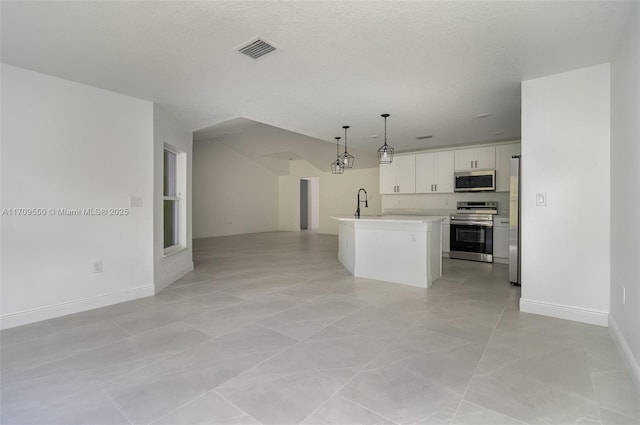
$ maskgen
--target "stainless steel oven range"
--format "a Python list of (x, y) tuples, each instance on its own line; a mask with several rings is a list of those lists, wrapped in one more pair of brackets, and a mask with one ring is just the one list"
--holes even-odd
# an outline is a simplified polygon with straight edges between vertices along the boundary
[(488, 262), (493, 262), (493, 219), (498, 211), (498, 203), (493, 201), (487, 202), (457, 202), (457, 213), (451, 216), (450, 235), (450, 258)]

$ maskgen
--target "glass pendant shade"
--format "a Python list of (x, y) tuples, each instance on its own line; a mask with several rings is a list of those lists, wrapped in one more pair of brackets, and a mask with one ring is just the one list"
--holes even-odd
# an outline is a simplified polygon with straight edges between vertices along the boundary
[(332, 174), (343, 174), (344, 172), (344, 167), (342, 163), (342, 159), (339, 152), (339, 141), (342, 137), (335, 137), (336, 141), (336, 150), (337, 154), (336, 161), (332, 162), (331, 165), (331, 170)]
[(343, 126), (343, 128), (345, 132), (345, 151), (340, 157), (344, 168), (352, 168), (354, 163), (355, 157), (347, 152), (347, 130), (350, 126)]
[(341, 163), (341, 162), (338, 158), (337, 160), (331, 163), (331, 170), (332, 174), (343, 174), (344, 172), (344, 168)]
[(394, 148), (387, 144), (387, 118), (391, 115), (387, 114), (380, 115), (384, 118), (385, 122), (385, 136), (384, 145), (377, 150), (378, 154), (379, 164), (388, 164), (392, 163), (393, 159), (394, 152)]
[(394, 148), (388, 145), (384, 145), (378, 149), (378, 154), (379, 164), (388, 164), (392, 163), (393, 159), (394, 152)]

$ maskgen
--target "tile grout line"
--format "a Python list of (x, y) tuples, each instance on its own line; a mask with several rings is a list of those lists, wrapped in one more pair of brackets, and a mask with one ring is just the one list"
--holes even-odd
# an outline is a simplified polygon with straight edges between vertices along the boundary
[[(112, 341), (97, 345), (94, 347), (88, 348), (84, 348), (69, 352), (51, 360), (48, 359), (12, 373), (8, 375), (2, 377), (3, 380), (14, 377), (18, 375), (43, 366), (60, 361), (64, 360), (75, 355), (76, 355), (93, 351), (121, 341), (131, 336), (129, 333), (124, 330), (122, 330), (130, 336), (116, 339)], [(110, 319), (106, 319), (98, 322), (91, 323), (84, 326), (91, 326), (97, 323), (102, 323), (107, 322), (111, 323)], [(73, 328), (70, 330), (74, 330), (77, 328)], [(119, 325), (117, 329), (120, 329)]]
[[(405, 335), (417, 320), (416, 318), (406, 329), (386, 346), (375, 356), (368, 362), (359, 369), (357, 373), (341, 386), (324, 401), (317, 408), (312, 411), (305, 417), (301, 423), (302, 424), (344, 388), (357, 377), (384, 352), (403, 336)], [(366, 408), (371, 411), (377, 415), (393, 422), (394, 424), (398, 424), (398, 422), (391, 420), (385, 416), (373, 410)], [(348, 400), (353, 402), (352, 400), (347, 398)]]
[(500, 315), (500, 316), (500, 317), (497, 321), (491, 334), (485, 345), (472, 374), (466, 387), (463, 393), (457, 408), (450, 422), (451, 425), (455, 419), (459, 411), (462, 404), (465, 400), (466, 395), (476, 373), (478, 369), (480, 363), (494, 335), (499, 324), (503, 317), (507, 307), (506, 302)]
[[(335, 396), (340, 397), (366, 410), (367, 411), (372, 413), (394, 424), (399, 425), (400, 425), (400, 423), (389, 418), (371, 409), (366, 407), (347, 397), (341, 395), (335, 394), (330, 397), (327, 401)], [(306, 420), (308, 417), (304, 419)]]
[(519, 420), (510, 416), (504, 414), (488, 408), (484, 406), (471, 402), (464, 400), (464, 402), (475, 406), (494, 413), (501, 416), (508, 418), (519, 423), (523, 425), (528, 425), (527, 423)]
[(594, 397), (597, 407), (598, 416), (600, 420), (600, 423), (603, 423), (602, 418), (601, 406), (599, 398), (593, 377), (593, 372), (587, 349), (584, 337), (584, 333), (581, 329), (580, 334), (583, 348), (585, 353), (587, 364), (589, 371), (589, 380), (591, 384), (591, 387), (593, 391)]
[(18, 326), (11, 328), (4, 329), (0, 330), (0, 346), (5, 348), (12, 347), (17, 345), (34, 341), (43, 337), (41, 336), (36, 336), (25, 339), (25, 340), (8, 344), (2, 342), (2, 333), (3, 333), (12, 329), (21, 328), (19, 327), (34, 325), (40, 323), (44, 323), (50, 328), (48, 332), (53, 333), (59, 332), (50, 322), (51, 319), (46, 319), (41, 321), (40, 321)]
[[(188, 351), (196, 348), (201, 345), (208, 343), (214, 340), (213, 338), (202, 341), (200, 341), (181, 350), (168, 354), (161, 356), (157, 359), (153, 361), (148, 361), (145, 359), (141, 359), (142, 365), (131, 370), (124, 372), (118, 374), (105, 380), (101, 381), (99, 384), (101, 388), (106, 390), (104, 387), (105, 384), (108, 384), (134, 371), (138, 371), (145, 368), (156, 365), (161, 362), (169, 360), (173, 358), (181, 355)], [(190, 326), (185, 323), (185, 325)], [(198, 330), (194, 328), (196, 331)]]
[(209, 392), (213, 392), (224, 400), (244, 413), (249, 417), (254, 420), (259, 424), (262, 424), (262, 422), (258, 420), (239, 406), (234, 403), (229, 399), (217, 391), (216, 392), (216, 387)]
[(118, 328), (125, 332), (128, 336), (126, 338), (122, 338), (125, 339), (131, 337), (135, 335), (128, 331), (127, 330), (112, 319), (107, 319), (107, 320)]
[[(222, 385), (234, 378), (252, 369), (262, 363), (262, 361), (248, 369), (237, 374), (213, 388), (198, 396), (193, 399), (188, 401), (172, 410), (159, 418), (153, 420), (148, 424), (152, 424), (160, 420), (183, 407), (188, 405), (203, 397)], [(137, 370), (154, 365), (163, 361), (169, 360), (180, 355), (189, 350), (217, 339), (213, 338), (210, 340), (202, 341), (184, 350), (146, 364), (136, 369)], [(101, 390), (108, 393), (104, 387), (104, 383), (105, 385), (126, 374), (124, 372), (116, 377), (100, 383)], [(268, 360), (290, 348), (288, 346), (281, 351), (278, 352), (263, 361)], [(254, 352), (265, 351), (271, 351), (269, 350), (258, 350)], [(113, 401), (119, 409), (120, 408), (117, 402)]]
[(130, 425), (134, 425), (133, 421), (129, 418), (127, 414), (102, 386), (100, 383), (99, 387), (101, 387), (99, 389), (116, 408), (123, 416), (129, 423)]

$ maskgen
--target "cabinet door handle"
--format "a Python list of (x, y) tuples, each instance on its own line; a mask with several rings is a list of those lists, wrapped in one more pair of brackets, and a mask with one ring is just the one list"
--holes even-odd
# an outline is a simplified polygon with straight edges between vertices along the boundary
[(470, 168), (473, 168), (473, 161), (470, 161)]
[(437, 193), (437, 184), (433, 185), (435, 186), (435, 190)]
[(478, 162), (476, 159), (475, 164), (475, 168), (478, 168)]

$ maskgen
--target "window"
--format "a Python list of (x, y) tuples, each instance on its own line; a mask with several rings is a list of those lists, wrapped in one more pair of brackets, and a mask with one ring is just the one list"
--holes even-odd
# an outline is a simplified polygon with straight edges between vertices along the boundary
[(186, 202), (182, 194), (186, 192), (186, 177), (185, 173), (186, 165), (186, 154), (179, 152), (171, 147), (165, 145), (164, 152), (163, 193), (163, 221), (164, 251), (165, 255), (177, 251), (186, 246)]

